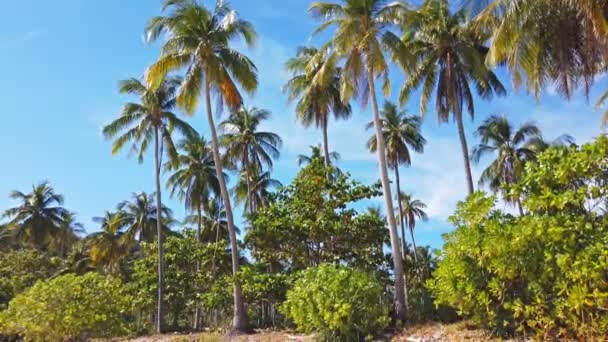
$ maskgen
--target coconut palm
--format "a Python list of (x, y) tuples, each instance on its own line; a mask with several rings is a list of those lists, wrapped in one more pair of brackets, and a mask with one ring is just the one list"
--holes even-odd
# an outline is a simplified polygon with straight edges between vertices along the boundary
[[(299, 154), (297, 157), (297, 162), (299, 166), (306, 165), (312, 162), (313, 159), (318, 158), (322, 159), (325, 164), (325, 157), (321, 155), (321, 145), (314, 146), (312, 145), (308, 147), (312, 150), (310, 155)], [(333, 151), (328, 153), (330, 159), (329, 164), (332, 165), (336, 163), (340, 160), (341, 156), (338, 152)]]
[[(176, 129), (186, 136), (195, 134), (192, 127), (172, 112), (176, 104), (175, 94), (181, 81), (180, 77), (168, 77), (155, 87), (148, 87), (136, 78), (127, 79), (120, 82), (119, 89), (121, 93), (134, 95), (139, 97), (139, 103), (132, 102), (125, 104), (119, 118), (104, 127), (103, 132), (106, 139), (114, 139), (111, 153), (116, 154), (127, 144), (131, 144), (131, 150), (137, 153), (140, 164), (151, 143), (154, 148), (154, 163), (156, 187), (156, 207), (162, 207), (161, 196), (160, 176), (163, 150), (167, 155), (169, 160), (177, 164), (177, 153), (173, 140), (173, 130)], [(159, 286), (158, 291), (158, 313), (157, 330), (162, 331), (163, 310), (164, 272), (164, 261), (161, 216), (161, 211), (157, 212), (158, 259)]]
[(404, 193), (400, 193), (398, 200), (400, 203), (401, 210), (399, 215), (409, 229), (411, 235), (415, 261), (417, 262), (417, 247), (415, 242), (414, 231), (416, 224), (417, 220), (428, 221), (428, 216), (425, 211), (426, 205), (421, 200), (415, 199), (409, 194)]
[(483, 46), (486, 38), (477, 34), (470, 23), (466, 23), (466, 15), (463, 10), (451, 14), (448, 0), (426, 0), (418, 10), (412, 12), (402, 24), (408, 29), (404, 37), (405, 45), (393, 50), (393, 56), (408, 73), (408, 77), (401, 90), (400, 99), (403, 104), (413, 90), (421, 87), (420, 107), (422, 115), (426, 114), (429, 101), (434, 92), (436, 103), (436, 110), (439, 123), (448, 122), (451, 118), (456, 122), (462, 151), (468, 191), (470, 195), (474, 190), (463, 118), (465, 107), (472, 120), (475, 114), (473, 85), (477, 94), (484, 99), (490, 99), (494, 94), (503, 95), (507, 92), (494, 73), (484, 65), (484, 60), (487, 48)]
[(273, 164), (273, 159), (278, 158), (280, 154), (279, 150), (282, 144), (281, 138), (276, 134), (271, 132), (259, 130), (259, 125), (270, 117), (270, 111), (254, 108), (242, 108), (235, 112), (226, 120), (221, 123), (220, 127), (223, 132), (220, 141), (225, 150), (225, 156), (229, 162), (240, 169), (244, 178), (248, 197), (246, 209), (250, 214), (256, 211), (254, 196), (254, 191), (252, 182), (262, 174), (264, 167), (271, 169)]
[(473, 8), (480, 10), (476, 20), (476, 25), (480, 31), (491, 32), (490, 49), (486, 60), (492, 65), (506, 64), (511, 72), (514, 85), (521, 86), (525, 82), (527, 89), (539, 97), (541, 90), (549, 84), (553, 84), (556, 90), (565, 97), (570, 98), (576, 88), (582, 85), (587, 95), (596, 75), (606, 70), (608, 42), (606, 38), (608, 24), (608, 0), (470, 0)]
[[(389, 224), (395, 281), (394, 314), (395, 321), (405, 321), (406, 311), (404, 276), (400, 247), (388, 174), (386, 155), (375, 85), (376, 78), (381, 77), (383, 82), (382, 88), (387, 96), (390, 88), (388, 64), (384, 53), (388, 48), (383, 42), (400, 41), (390, 30), (391, 26), (406, 14), (407, 8), (404, 3), (394, 2), (387, 5), (384, 0), (344, 0), (338, 3), (314, 2), (308, 10), (316, 17), (323, 21), (315, 32), (320, 32), (332, 27), (337, 28), (327, 45), (333, 49), (323, 68), (326, 72), (332, 71), (339, 58), (344, 60), (340, 81), (341, 99), (345, 102), (354, 97), (359, 97), (364, 105), (371, 99), (374, 125), (378, 144), (377, 152), (381, 182), (383, 187), (387, 218)], [(332, 78), (321, 73), (318, 78), (318, 82), (323, 84)]]
[(217, 177), (215, 164), (212, 156), (211, 147), (204, 137), (198, 136), (190, 136), (179, 142), (177, 146), (180, 152), (178, 158), (178, 166), (176, 167), (171, 163), (165, 164), (165, 170), (172, 173), (167, 180), (167, 187), (171, 192), (171, 196), (177, 195), (180, 200), (184, 201), (185, 206), (187, 211), (194, 211), (198, 213), (197, 236), (200, 239), (202, 228), (203, 211), (208, 211), (206, 207), (211, 196), (220, 194), (219, 181)]
[[(299, 47), (295, 57), (291, 58), (286, 64), (286, 68), (293, 76), (283, 88), (289, 95), (289, 101), (297, 100), (296, 110), (297, 118), (306, 128), (313, 124), (322, 130), (323, 140), (324, 162), (327, 167), (331, 160), (328, 143), (328, 126), (331, 112), (335, 119), (348, 119), (351, 114), (350, 104), (343, 102), (340, 96), (340, 88), (341, 68), (335, 68), (332, 73), (321, 69), (328, 66), (326, 60), (327, 54), (311, 47)], [(322, 74), (328, 75), (330, 79), (325, 82), (316, 82), (315, 78)]]
[(151, 243), (155, 240), (158, 240), (158, 218), (161, 217), (161, 230), (164, 237), (171, 233), (169, 225), (172, 220), (172, 211), (167, 207), (163, 205), (160, 214), (154, 202), (155, 193), (149, 194), (144, 192), (140, 193), (132, 193), (130, 201), (124, 201), (118, 204), (117, 209), (122, 214), (125, 225), (125, 233), (123, 239), (126, 244), (131, 248), (137, 242), (142, 242)]
[(59, 255), (64, 258), (66, 257), (72, 245), (73, 245), (80, 239), (78, 234), (82, 234), (85, 233), (84, 225), (76, 221), (76, 215), (73, 213), (68, 211), (62, 215), (62, 220), (58, 228), (57, 232), (52, 240), (53, 249), (56, 250)]
[[(608, 91), (606, 91), (598, 100), (596, 104), (596, 109), (598, 109), (605, 105), (605, 104), (608, 100)], [(604, 129), (608, 127), (608, 110), (605, 110), (603, 114), (601, 119), (601, 123), (600, 124), (602, 129)]]
[[(426, 140), (421, 133), (421, 118), (417, 116), (408, 116), (405, 111), (399, 111), (396, 105), (388, 101), (386, 101), (381, 112), (381, 118), (383, 134), (386, 146), (387, 159), (389, 167), (393, 168), (395, 172), (396, 193), (401, 195), (399, 167), (402, 164), (409, 166), (411, 165), (411, 156), (410, 149), (418, 153), (423, 153)], [(403, 215), (399, 215), (401, 227), (402, 249), (402, 257), (405, 258), (405, 249), (407, 245), (405, 239), (405, 221)], [(376, 152), (377, 148), (377, 141), (374, 134), (368, 141), (367, 146), (371, 152)], [(398, 200), (399, 213), (404, 212), (400, 201)], [(368, 130), (373, 127), (373, 121), (366, 126)]]
[[(496, 154), (496, 159), (483, 171), (479, 181), (479, 185), (488, 184), (492, 192), (498, 192), (504, 184), (512, 184), (516, 183), (523, 171), (526, 162), (533, 160), (538, 149), (536, 142), (539, 138), (542, 142), (541, 130), (533, 123), (524, 123), (516, 130), (505, 116), (494, 115), (484, 121), (482, 125), (477, 129), (476, 134), (481, 140), (480, 144), (475, 147), (472, 154), (472, 159), (475, 163), (479, 163), (480, 159), (484, 156), (490, 154)], [(519, 199), (515, 199), (521, 215), (523, 211)]]
[(121, 260), (128, 252), (128, 247), (125, 243), (123, 236), (127, 223), (126, 213), (122, 211), (112, 212), (106, 211), (102, 217), (94, 217), (92, 220), (100, 225), (101, 231), (90, 234), (86, 239), (86, 244), (89, 250), (89, 255), (93, 266), (101, 268), (107, 272), (114, 274), (118, 272)]
[(219, 104), (226, 104), (233, 111), (241, 107), (243, 101), (237, 85), (247, 92), (252, 93), (258, 86), (256, 67), (250, 59), (230, 46), (236, 38), (242, 37), (249, 46), (253, 45), (256, 35), (252, 25), (247, 21), (238, 18), (225, 1), (218, 0), (214, 9), (210, 10), (193, 0), (166, 0), (163, 7), (167, 15), (153, 18), (146, 27), (148, 41), (155, 41), (165, 32), (167, 38), (163, 45), (160, 59), (148, 69), (147, 79), (150, 84), (157, 85), (171, 70), (186, 69), (186, 76), (178, 92), (177, 104), (191, 114), (196, 110), (200, 96), (204, 94), (208, 122), (211, 132), (213, 156), (222, 197), (227, 214), (227, 222), (230, 233), (234, 281), (234, 309), (233, 332), (250, 330), (246, 312), (243, 305), (241, 285), (236, 278), (239, 267), (239, 254), (237, 238), (234, 228), (233, 215), (220, 157), (219, 144), (211, 106), (211, 94), (215, 95)]
[(12, 199), (20, 202), (19, 206), (8, 209), (4, 212), (3, 217), (9, 219), (5, 225), (12, 235), (14, 240), (20, 243), (24, 243), (32, 247), (44, 250), (49, 249), (59, 233), (60, 228), (63, 223), (63, 218), (69, 213), (66, 209), (62, 207), (64, 199), (62, 195), (56, 193), (48, 182), (43, 182), (33, 186), (31, 193), (24, 193), (20, 191), (13, 191), (8, 195)]
[(272, 178), (270, 172), (267, 171), (260, 174), (254, 174), (252, 178), (250, 178), (250, 182), (246, 181), (247, 176), (245, 172), (241, 172), (241, 178), (234, 188), (233, 191), (236, 204), (244, 204), (245, 208), (250, 207), (256, 209), (267, 206), (272, 202), (272, 190), (282, 186), (281, 182)]

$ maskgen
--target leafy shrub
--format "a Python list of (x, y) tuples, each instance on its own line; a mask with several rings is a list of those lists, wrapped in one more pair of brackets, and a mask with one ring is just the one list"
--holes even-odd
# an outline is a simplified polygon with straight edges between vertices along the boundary
[(130, 309), (130, 297), (125, 292), (120, 280), (95, 273), (88, 273), (82, 276), (78, 276), (71, 274), (62, 276), (46, 281), (39, 281), (31, 288), (13, 298), (9, 304), (8, 309), (0, 313), (0, 331), (4, 333), (21, 335), (28, 341), (47, 341), (82, 340), (92, 337), (109, 337), (129, 333), (129, 328), (126, 323), (125, 315)]
[(434, 278), (428, 285), (436, 297), (436, 304), (447, 304), (456, 308), (459, 312), (496, 331), (510, 333), (532, 331), (544, 339), (564, 338), (593, 339), (603, 340), (608, 334), (608, 219), (606, 214), (608, 201), (608, 138), (599, 138), (596, 142), (580, 147), (550, 149), (539, 156), (537, 163), (528, 165), (523, 179), (507, 191), (512, 195), (522, 199), (527, 213), (521, 216), (515, 216), (495, 210), (495, 198), (476, 193), (459, 206), (451, 221), (457, 229), (445, 236), (445, 247)]
[(384, 299), (384, 289), (376, 279), (366, 273), (342, 266), (330, 265), (323, 265), (303, 271), (287, 294), (287, 300), (283, 303), (281, 310), (285, 315), (293, 320), (299, 329), (307, 333), (319, 333), (325, 340), (340, 341), (347, 341), (360, 340), (369, 335), (373, 335), (386, 327), (389, 321), (387, 303)]

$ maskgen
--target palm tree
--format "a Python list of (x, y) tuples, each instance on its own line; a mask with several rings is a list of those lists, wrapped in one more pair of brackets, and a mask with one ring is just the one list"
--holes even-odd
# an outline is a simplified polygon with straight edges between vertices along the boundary
[(168, 223), (172, 221), (172, 211), (164, 205), (160, 211), (154, 203), (154, 194), (143, 193), (132, 193), (130, 201), (124, 201), (118, 204), (117, 209), (122, 214), (125, 225), (125, 233), (123, 239), (126, 245), (132, 247), (136, 241), (140, 243), (145, 242), (150, 243), (158, 239), (158, 218), (161, 217), (161, 231), (164, 238), (171, 233)]
[(309, 146), (311, 151), (310, 155), (299, 154), (297, 157), (297, 162), (299, 166), (305, 165), (311, 163), (313, 159), (318, 158), (322, 159), (325, 165), (329, 164), (331, 165), (337, 163), (341, 157), (339, 153), (334, 151), (328, 153), (329, 159), (329, 163), (325, 163), (325, 158), (327, 157), (321, 156), (321, 145), (313, 146)]
[(582, 85), (587, 95), (595, 77), (606, 69), (608, 41), (605, 36), (608, 32), (608, 0), (470, 0), (472, 7), (483, 10), (477, 12), (476, 25), (479, 30), (489, 32), (491, 45), (487, 58), (490, 65), (506, 64), (512, 73), (513, 83), (517, 86), (521, 86), (525, 80), (527, 88), (538, 98), (542, 89), (550, 82), (554, 84), (557, 91), (567, 98), (571, 97), (575, 89)]
[[(340, 58), (345, 60), (340, 79), (341, 100), (345, 102), (354, 97), (359, 97), (365, 105), (371, 98), (373, 118), (378, 144), (377, 152), (380, 176), (383, 188), (387, 216), (390, 232), (395, 281), (394, 313), (395, 321), (405, 321), (406, 313), (405, 290), (403, 266), (389, 180), (384, 140), (376, 95), (375, 78), (382, 77), (384, 94), (388, 95), (390, 84), (388, 74), (389, 68), (383, 51), (389, 48), (382, 43), (386, 41), (400, 41), (389, 28), (407, 12), (407, 7), (404, 3), (396, 2), (386, 5), (384, 0), (343, 0), (340, 4), (319, 2), (313, 3), (309, 10), (313, 15), (323, 21), (315, 32), (321, 32), (332, 26), (336, 27), (336, 31), (327, 45), (333, 49), (333, 53), (327, 58), (327, 66), (323, 67), (326, 71), (335, 70), (331, 66)], [(321, 73), (317, 80), (322, 84), (332, 78)]]
[(282, 144), (281, 138), (276, 134), (271, 132), (259, 130), (259, 125), (270, 117), (271, 112), (253, 107), (248, 109), (244, 107), (235, 112), (226, 120), (221, 123), (220, 127), (223, 132), (220, 141), (225, 148), (225, 156), (230, 163), (237, 166), (244, 172), (243, 176), (245, 179), (248, 197), (246, 210), (250, 213), (256, 212), (253, 185), (253, 180), (263, 174), (262, 170), (266, 167), (271, 170), (273, 163), (273, 159), (278, 158), (280, 154), (279, 150)]
[(202, 230), (202, 223), (203, 213), (208, 211), (207, 205), (210, 197), (220, 193), (219, 184), (210, 146), (203, 136), (189, 136), (177, 144), (178, 148), (181, 152), (178, 157), (178, 166), (174, 167), (172, 163), (165, 164), (165, 170), (172, 173), (167, 181), (167, 188), (170, 188), (172, 198), (176, 193), (178, 198), (183, 201), (187, 210), (192, 211), (196, 211), (198, 215), (197, 230), (197, 237), (200, 241)]
[(258, 209), (258, 208), (268, 206), (272, 200), (272, 189), (276, 189), (282, 186), (281, 182), (271, 177), (270, 171), (267, 171), (260, 174), (254, 174), (248, 183), (246, 172), (241, 173), (241, 178), (233, 190), (235, 198), (235, 202), (237, 205), (243, 203), (246, 209), (248, 207)]
[(73, 213), (68, 211), (62, 215), (62, 221), (59, 226), (56, 234), (52, 241), (54, 248), (58, 253), (60, 257), (64, 258), (66, 257), (71, 246), (75, 244), (79, 239), (78, 234), (86, 233), (85, 232), (84, 226), (80, 223), (76, 221), (76, 215)]
[(415, 199), (409, 194), (403, 193), (399, 193), (399, 197), (397, 200), (399, 201), (401, 209), (400, 214), (401, 219), (405, 221), (405, 223), (409, 229), (411, 235), (415, 261), (417, 262), (417, 247), (415, 242), (414, 231), (416, 224), (417, 219), (424, 221), (428, 221), (428, 216), (425, 211), (426, 205), (421, 200)]
[(192, 0), (165, 0), (163, 11), (170, 11), (167, 16), (159, 16), (152, 19), (146, 28), (148, 41), (155, 41), (166, 31), (167, 38), (163, 45), (160, 59), (148, 69), (147, 79), (150, 84), (157, 85), (170, 71), (186, 68), (186, 76), (178, 92), (177, 104), (191, 114), (195, 111), (202, 91), (204, 95), (208, 122), (211, 132), (213, 156), (222, 197), (227, 216), (227, 223), (230, 234), (234, 281), (234, 316), (232, 329), (234, 333), (250, 331), (250, 329), (242, 298), (242, 289), (236, 276), (239, 269), (239, 254), (237, 237), (234, 228), (233, 214), (220, 156), (218, 139), (211, 106), (211, 94), (217, 95), (218, 103), (228, 105), (230, 109), (235, 111), (241, 107), (243, 102), (237, 83), (247, 92), (252, 93), (257, 89), (257, 70), (251, 59), (230, 47), (236, 38), (242, 37), (249, 46), (253, 45), (256, 35), (254, 28), (249, 22), (238, 18), (225, 1), (218, 0), (215, 7), (212, 11)]
[[(396, 193), (401, 195), (399, 168), (399, 164), (411, 165), (411, 157), (410, 148), (419, 153), (423, 153), (426, 140), (421, 133), (421, 118), (416, 116), (407, 116), (405, 111), (399, 111), (396, 105), (387, 100), (381, 113), (381, 118), (383, 134), (386, 147), (388, 165), (395, 170)], [(402, 257), (405, 258), (405, 250), (407, 245), (405, 239), (405, 221), (403, 215), (399, 215), (400, 217), (402, 245)], [(371, 152), (377, 152), (377, 141), (375, 135), (368, 140), (367, 145)], [(399, 213), (403, 213), (402, 203), (397, 199), (398, 203)], [(373, 127), (373, 121), (366, 126), (368, 130)]]
[(99, 267), (112, 274), (118, 273), (120, 263), (122, 259), (128, 251), (128, 247), (124, 241), (124, 229), (127, 224), (127, 220), (125, 212), (121, 211), (113, 212), (106, 211), (103, 217), (94, 217), (93, 221), (100, 224), (101, 231), (90, 234), (86, 239), (86, 244), (89, 250), (89, 256), (94, 267)]
[[(308, 47), (299, 47), (296, 56), (292, 58), (286, 63), (286, 69), (292, 73), (292, 77), (284, 87), (284, 91), (289, 92), (289, 102), (298, 99), (296, 107), (296, 113), (299, 120), (304, 126), (308, 127), (313, 124), (318, 128), (322, 128), (324, 159), (325, 165), (328, 167), (331, 160), (328, 143), (328, 124), (331, 112), (336, 120), (349, 118), (351, 114), (351, 105), (347, 102), (343, 102), (340, 96), (340, 88), (341, 68), (335, 68), (332, 73), (321, 69), (328, 66), (325, 53), (319, 52), (316, 48)], [(325, 73), (330, 79), (325, 82), (315, 82), (315, 78)]]
[(472, 85), (476, 88), (477, 94), (484, 99), (490, 99), (494, 94), (504, 95), (506, 91), (494, 73), (484, 65), (484, 60), (487, 48), (482, 45), (486, 40), (483, 36), (477, 35), (471, 24), (466, 22), (466, 14), (462, 10), (452, 14), (447, 0), (426, 0), (420, 8), (409, 15), (403, 24), (408, 30), (404, 38), (405, 44), (393, 50), (393, 56), (409, 75), (401, 90), (400, 99), (403, 104), (413, 90), (422, 86), (420, 102), (422, 116), (427, 112), (427, 105), (434, 91), (435, 94), (437, 115), (440, 123), (448, 122), (451, 117), (456, 123), (462, 151), (467, 184), (469, 195), (474, 191), (467, 143), (463, 121), (464, 106), (473, 120), (475, 112)]
[[(608, 100), (608, 91), (607, 91), (601, 95), (596, 104), (596, 109), (598, 109), (605, 105), (605, 104)], [(604, 129), (608, 127), (608, 110), (605, 110), (603, 114), (601, 119), (601, 123), (600, 124), (602, 129)]]
[[(536, 153), (538, 148), (538, 140), (542, 141), (541, 130), (533, 123), (524, 123), (516, 131), (506, 117), (494, 115), (484, 121), (476, 131), (476, 135), (480, 137), (481, 143), (474, 148), (472, 155), (472, 159), (475, 163), (479, 163), (480, 159), (487, 154), (497, 154), (496, 159), (483, 171), (478, 184), (488, 184), (493, 192), (498, 192), (503, 184), (515, 184), (523, 172), (525, 163), (534, 159)], [(520, 214), (523, 214), (520, 199), (516, 200)]]
[[(143, 158), (153, 139), (155, 163), (154, 161), (156, 188), (156, 207), (162, 208), (160, 179), (162, 152), (166, 153), (170, 161), (177, 164), (177, 153), (172, 136), (173, 130), (176, 129), (186, 136), (195, 134), (194, 130), (184, 121), (178, 118), (176, 114), (172, 112), (176, 104), (175, 94), (181, 81), (179, 77), (169, 77), (155, 87), (146, 87), (140, 80), (133, 78), (120, 82), (119, 88), (121, 93), (139, 96), (140, 103), (128, 103), (124, 106), (120, 117), (104, 127), (103, 132), (106, 139), (114, 139), (111, 153), (116, 154), (128, 143), (132, 143), (131, 150), (137, 152), (139, 163), (143, 162)], [(162, 212), (158, 211), (156, 220), (158, 241), (158, 269), (159, 277), (157, 330), (162, 332), (163, 312), (164, 268), (164, 261), (161, 216)]]
[(24, 193), (20, 191), (12, 191), (8, 197), (21, 203), (17, 206), (6, 210), (2, 217), (10, 219), (5, 225), (13, 237), (15, 241), (23, 242), (33, 247), (45, 250), (52, 244), (60, 230), (63, 223), (63, 218), (69, 213), (66, 209), (62, 207), (64, 199), (62, 195), (56, 193), (48, 182), (43, 182), (33, 186), (31, 193)]

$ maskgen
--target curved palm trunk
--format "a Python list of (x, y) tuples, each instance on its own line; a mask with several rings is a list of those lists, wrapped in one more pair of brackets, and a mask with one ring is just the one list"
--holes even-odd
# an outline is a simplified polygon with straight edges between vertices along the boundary
[(163, 332), (164, 316), (164, 305), (163, 301), (164, 289), (164, 254), (163, 245), (162, 216), (161, 188), (160, 183), (160, 176), (159, 135), (158, 128), (155, 128), (155, 169), (156, 191), (156, 201), (157, 211), (156, 215), (157, 227), (158, 253), (158, 288), (157, 309), (156, 326), (158, 334)]
[[(395, 175), (398, 203), (400, 222), (401, 231), (402, 245), (402, 257), (404, 261), (406, 257), (406, 253), (407, 243), (405, 237), (405, 222), (403, 212), (403, 208), (401, 200), (400, 177), (399, 172), (399, 168), (397, 164), (395, 164)], [(416, 256), (414, 253), (415, 261), (417, 262)]]
[(415, 262), (418, 263), (417, 256), (417, 247), (415, 241), (414, 232), (414, 228), (415, 227), (411, 226), (409, 228), (413, 244), (414, 254)]
[(395, 281), (394, 288), (395, 292), (393, 313), (395, 321), (406, 322), (406, 317), (405, 286), (403, 264), (401, 258), (400, 243), (398, 234), (393, 206), (389, 179), (388, 174), (384, 138), (382, 134), (382, 124), (380, 119), (373, 76), (373, 69), (370, 65), (368, 68), (368, 81), (370, 93), (372, 101), (373, 117), (374, 124), (377, 142), (377, 153), (379, 164), (379, 168), (384, 195), (387, 219), (388, 220), (392, 254), (394, 266), (394, 275)]
[(234, 280), (233, 292), (234, 306), (232, 329), (232, 333), (248, 332), (251, 330), (243, 302), (241, 285), (237, 278), (239, 267), (239, 254), (238, 243), (234, 227), (233, 215), (228, 192), (221, 162), (219, 150), (219, 143), (211, 109), (210, 89), (210, 85), (207, 79), (205, 83), (205, 96), (207, 111), (207, 118), (212, 137), (212, 151), (213, 157), (216, 167), (216, 172), (219, 182), (221, 192), (221, 196), (223, 200), (226, 213), (227, 227), (229, 232), (231, 249), (232, 268)]
[[(197, 207), (198, 220), (197, 231), (197, 242), (202, 245), (202, 208), (201, 210), (202, 205), (199, 204)], [(201, 313), (201, 309), (197, 302), (195, 309), (192, 328), (196, 331), (199, 329), (199, 324)], [(198, 258), (196, 264), (196, 274), (200, 273), (201, 269), (201, 262)]]
[(330, 159), (328, 143), (328, 121), (326, 117), (325, 119), (322, 126), (323, 142), (323, 148), (325, 160), (325, 164), (326, 168), (330, 168)]
[(463, 154), (465, 172), (466, 176), (469, 195), (473, 194), (474, 190), (471, 171), (469, 154), (468, 149), (464, 127), (462, 117), (462, 113), (456, 114), (456, 119), (461, 146)]

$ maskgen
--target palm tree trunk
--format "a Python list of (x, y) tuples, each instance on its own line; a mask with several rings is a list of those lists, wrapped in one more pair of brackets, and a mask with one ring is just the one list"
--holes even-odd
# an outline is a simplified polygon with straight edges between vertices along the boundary
[(159, 334), (163, 332), (164, 305), (163, 301), (164, 287), (164, 254), (163, 245), (162, 216), (161, 188), (160, 183), (160, 176), (159, 135), (158, 126), (155, 130), (155, 170), (156, 192), (156, 201), (157, 211), (156, 215), (157, 227), (158, 253), (158, 289), (157, 308), (156, 327)]
[(326, 117), (325, 119), (322, 126), (323, 142), (323, 147), (325, 160), (325, 164), (326, 168), (330, 168), (330, 159), (328, 141), (328, 121)]
[[(198, 220), (197, 231), (197, 241), (199, 245), (202, 244), (202, 206), (200, 203), (197, 207)], [(192, 328), (196, 331), (199, 329), (199, 324), (201, 313), (201, 309), (198, 303), (195, 304), (195, 309)], [(196, 259), (196, 274), (200, 273), (201, 269), (201, 263), (200, 259)]]
[(404, 261), (406, 257), (406, 253), (407, 243), (405, 237), (405, 224), (401, 199), (400, 178), (398, 166), (396, 162), (395, 167), (395, 175), (397, 195), (398, 204), (400, 221), (401, 232), (402, 244), (402, 257)]
[(212, 152), (221, 191), (221, 195), (226, 213), (227, 224), (230, 240), (231, 249), (232, 269), (234, 279), (233, 294), (234, 305), (233, 312), (232, 333), (248, 332), (251, 330), (243, 302), (241, 285), (237, 278), (239, 267), (239, 253), (237, 237), (235, 232), (233, 216), (230, 199), (223, 172), (219, 150), (219, 143), (211, 109), (210, 88), (209, 80), (205, 80), (205, 96), (207, 111), (207, 118), (212, 137)]
[(518, 209), (520, 216), (524, 216), (524, 213), (522, 205), (521, 200), (520, 198), (516, 198), (518, 199), (516, 200)]
[(249, 202), (249, 214), (253, 214), (254, 210), (252, 194), (251, 189), (251, 181), (250, 168), (248, 155), (246, 154), (244, 157), (245, 170), (246, 174), (247, 194), (247, 198)]
[(467, 185), (469, 194), (473, 194), (474, 190), (471, 171), (469, 154), (468, 149), (464, 127), (462, 117), (462, 113), (456, 114), (456, 119), (461, 146), (463, 155), (465, 171), (467, 181)]
[(404, 274), (403, 265), (401, 258), (400, 243), (396, 225), (395, 215), (393, 207), (390, 185), (388, 174), (384, 138), (382, 134), (382, 124), (380, 119), (375, 90), (373, 68), (368, 65), (368, 77), (369, 89), (372, 101), (373, 119), (377, 142), (377, 153), (379, 164), (379, 168), (384, 195), (387, 219), (388, 220), (392, 254), (394, 266), (394, 272), (395, 284), (394, 288), (395, 292), (393, 313), (395, 322), (400, 321), (405, 323), (406, 319), (406, 311)]
[(409, 228), (413, 244), (414, 254), (415, 261), (416, 263), (418, 262), (417, 257), (417, 247), (415, 242), (414, 233), (414, 228), (415, 227), (411, 226)]

